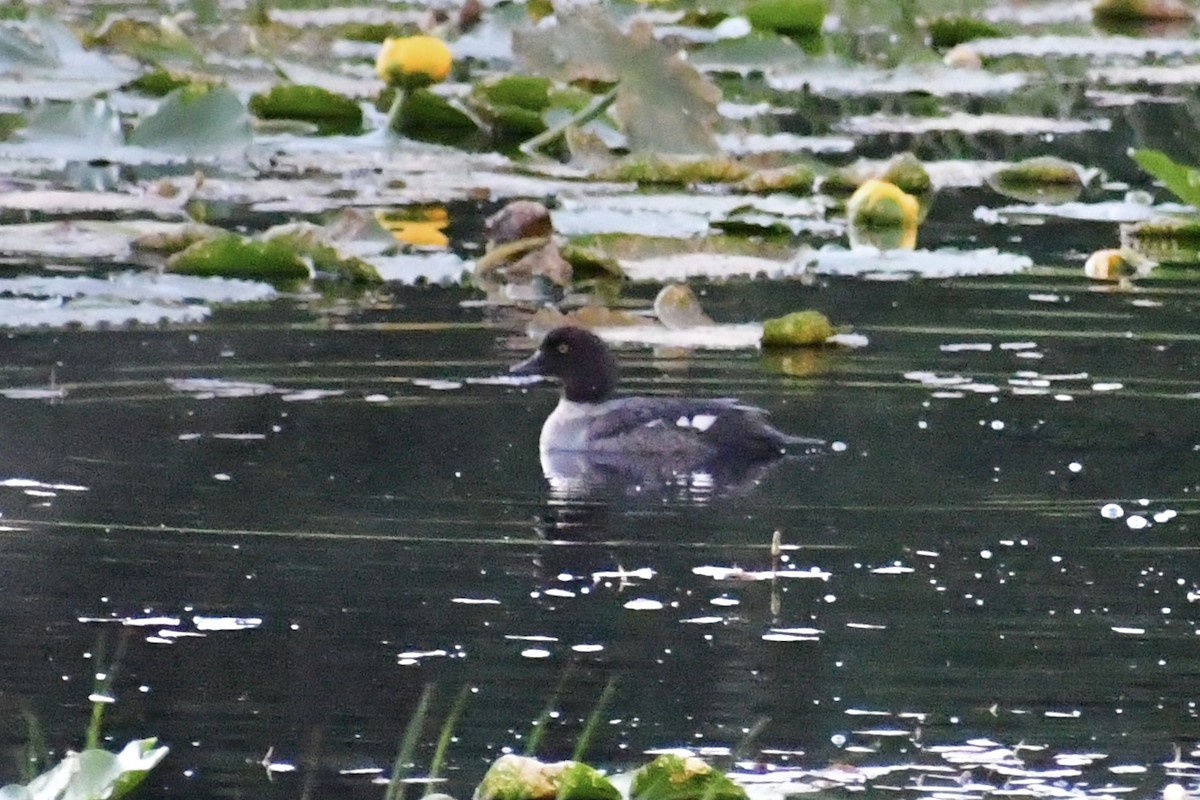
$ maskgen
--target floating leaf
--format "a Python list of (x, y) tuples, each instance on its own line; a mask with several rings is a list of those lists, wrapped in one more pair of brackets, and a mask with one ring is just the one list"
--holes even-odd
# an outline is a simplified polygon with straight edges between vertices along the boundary
[(1083, 191), (1083, 183), (1078, 169), (1074, 164), (1058, 158), (1046, 156), (1032, 158), (1000, 168), (987, 177), (987, 183), (997, 192), (1024, 202), (1065, 202), (1076, 199)]
[(193, 85), (205, 85), (210, 86), (217, 85), (221, 82), (215, 77), (198, 73), (172, 70), (161, 68), (143, 74), (127, 84), (127, 88), (157, 97), (162, 97), (175, 90)]
[(659, 755), (653, 762), (635, 771), (630, 791), (630, 800), (746, 800), (746, 792), (724, 774), (697, 757), (672, 754)]
[(483, 82), (476, 91), (490, 102), (499, 105), (514, 106), (536, 112), (544, 111), (550, 104), (550, 80), (544, 77), (517, 75), (507, 75), (491, 81)]
[(714, 153), (718, 149), (712, 134), (719, 118), (715, 108), (721, 92), (666, 45), (656, 40), (651, 26), (643, 21), (635, 22), (627, 36), (601, 11), (594, 8), (581, 8), (558, 20), (557, 25), (517, 31), (513, 34), (513, 50), (524, 64), (541, 74), (568, 82), (618, 84), (614, 112), (623, 127), (631, 150), (681, 154)]
[(0, 68), (7, 70), (32, 67), (53, 69), (62, 63), (50, 40), (30, 38), (16, 27), (2, 26), (0, 30)]
[(9, 785), (0, 790), (0, 796), (6, 800), (52, 800), (57, 797), (71, 800), (98, 800), (105, 798), (116, 800), (126, 795), (140, 784), (150, 769), (157, 765), (168, 752), (168, 747), (155, 747), (156, 740), (152, 738), (130, 742), (118, 755), (97, 748), (70, 754), (55, 766), (30, 782), (27, 786)]
[(1196, 208), (1200, 208), (1200, 169), (1179, 164), (1160, 151), (1145, 149), (1132, 151), (1131, 156), (1139, 166), (1163, 184), (1180, 199)]
[(1134, 224), (1121, 226), (1121, 241), (1124, 248), (1128, 248), (1145, 257), (1162, 263), (1193, 266), (1200, 261), (1200, 219), (1190, 217), (1186, 218), (1157, 218)]
[(532, 758), (510, 754), (502, 756), (493, 763), (476, 789), (474, 795), (475, 800), (579, 800), (619, 800), (620, 794), (610, 781), (593, 768), (579, 762), (567, 761), (548, 763)]
[(749, 170), (746, 166), (727, 157), (691, 158), (642, 154), (627, 157), (599, 172), (595, 177), (600, 180), (627, 182), (631, 181), (643, 184), (686, 185), (700, 183), (715, 183), (739, 181), (747, 177)]
[(736, 185), (737, 190), (757, 194), (766, 194), (776, 192), (785, 192), (794, 194), (805, 195), (811, 193), (815, 179), (815, 170), (807, 165), (792, 165), (787, 167), (759, 170), (747, 176)]
[(806, 310), (788, 314), (782, 317), (765, 320), (763, 325), (762, 346), (767, 347), (820, 345), (837, 332), (823, 313), (813, 310)]
[(754, 28), (799, 36), (810, 35), (820, 33), (824, 19), (829, 10), (829, 0), (755, 0), (747, 5), (745, 15)]
[(1005, 35), (1001, 29), (977, 17), (963, 16), (942, 16), (928, 22), (930, 45), (939, 50), (952, 48), (961, 43), (980, 38), (990, 38)]
[(315, 224), (299, 222), (278, 226), (262, 233), (263, 240), (272, 244), (282, 244), (307, 260), (319, 277), (327, 277), (353, 284), (377, 284), (383, 281), (373, 265), (359, 258), (342, 254), (329, 240), (329, 232), (324, 228)]
[(155, 22), (123, 16), (112, 15), (102, 28), (93, 35), (85, 37), (84, 44), (89, 48), (108, 47), (142, 60), (152, 62), (174, 57), (181, 57), (198, 64), (201, 60), (200, 53), (182, 31), (167, 17), (161, 17)]
[(465, 111), (450, 101), (426, 89), (415, 89), (405, 93), (402, 99), (399, 113), (396, 118), (397, 132), (418, 138), (424, 138), (436, 136), (440, 138), (473, 132), (479, 129), (477, 121)]
[(1093, 7), (1093, 15), (1097, 21), (1112, 22), (1147, 22), (1184, 21), (1193, 19), (1193, 14), (1189, 7), (1179, 0), (1097, 0)]
[(167, 270), (174, 273), (201, 276), (216, 276), (268, 281), (274, 283), (295, 283), (312, 278), (312, 268), (307, 260), (286, 242), (247, 239), (231, 232), (213, 239), (197, 242), (167, 260)]
[(251, 112), (262, 119), (284, 119), (310, 121), (316, 124), (321, 133), (356, 133), (361, 130), (363, 117), (362, 109), (357, 102), (317, 86), (292, 84), (274, 86), (269, 92), (252, 95), (249, 106)]
[(550, 106), (550, 81), (543, 77), (512, 75), (482, 84), (476, 88), (474, 98), (476, 106), (492, 123), (495, 134), (500, 137), (510, 136), (524, 139), (542, 132), (548, 127), (541, 113)]
[(712, 325), (713, 321), (704, 311), (691, 288), (684, 283), (669, 283), (662, 288), (656, 297), (653, 305), (655, 313), (662, 325), (670, 329), (675, 330), (708, 325)]
[(129, 70), (118, 66), (101, 54), (84, 49), (72, 31), (60, 22), (46, 14), (34, 12), (22, 26), (0, 26), (0, 74), (12, 72), (20, 77), (6, 87), (8, 96), (42, 99), (83, 99), (119, 86), (132, 77)]
[(881, 177), (885, 181), (894, 184), (908, 194), (916, 196), (926, 195), (932, 191), (932, 181), (928, 172), (918, 158), (910, 152), (904, 152), (896, 155), (889, 160)]
[(250, 119), (247, 110), (235, 93), (225, 87), (192, 86), (175, 90), (162, 101), (157, 110), (138, 125), (129, 136), (129, 144), (196, 158), (215, 158), (243, 152), (251, 141)]
[(105, 158), (124, 143), (119, 115), (106, 101), (96, 99), (65, 103), (50, 102), (40, 105), (31, 113), (20, 138), (53, 150), (69, 160), (92, 160)]

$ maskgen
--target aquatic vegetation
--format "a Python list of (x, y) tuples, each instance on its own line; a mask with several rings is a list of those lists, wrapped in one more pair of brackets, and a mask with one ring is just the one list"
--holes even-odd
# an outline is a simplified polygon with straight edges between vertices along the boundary
[(752, 0), (745, 8), (746, 17), (754, 28), (798, 36), (815, 35), (820, 33), (824, 19), (829, 10), (829, 0)]
[(790, 313), (782, 317), (765, 320), (763, 324), (762, 345), (766, 347), (787, 347), (821, 345), (837, 332), (825, 315), (815, 310), (805, 310)]
[(695, 756), (684, 756), (672, 754), (664, 754), (635, 772), (630, 790), (631, 800), (703, 800), (710, 798), (717, 800), (746, 800), (746, 790), (732, 781), (725, 774)]
[(554, 798), (585, 800), (620, 800), (621, 794), (600, 772), (585, 764), (574, 761), (547, 763), (530, 757), (508, 754), (494, 761), (473, 794), (476, 800), (548, 800)]
[(167, 755), (168, 747), (157, 746), (156, 738), (130, 741), (120, 752), (114, 753), (97, 748), (86, 749), (81, 752), (69, 754), (54, 767), (23, 785), (10, 784), (0, 789), (0, 796), (8, 800), (116, 800), (127, 795), (140, 785), (147, 775)]
[(356, 133), (361, 130), (363, 118), (362, 110), (358, 103), (320, 87), (290, 84), (272, 87), (268, 92), (252, 95), (249, 104), (250, 111), (261, 119), (285, 119), (309, 121), (317, 125), (319, 132)]
[(376, 70), (382, 80), (390, 86), (406, 90), (422, 88), (446, 80), (452, 65), (452, 56), (450, 50), (442, 40), (432, 36), (420, 35), (415, 36), (385, 39), (381, 45), (375, 63)]

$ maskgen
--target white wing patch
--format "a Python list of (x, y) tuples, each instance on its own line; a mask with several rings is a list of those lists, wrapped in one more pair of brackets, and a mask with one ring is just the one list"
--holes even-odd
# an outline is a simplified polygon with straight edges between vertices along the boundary
[(684, 428), (692, 428), (699, 432), (707, 431), (716, 421), (717, 417), (711, 414), (696, 414), (690, 418), (686, 416), (682, 416), (677, 419), (676, 426)]

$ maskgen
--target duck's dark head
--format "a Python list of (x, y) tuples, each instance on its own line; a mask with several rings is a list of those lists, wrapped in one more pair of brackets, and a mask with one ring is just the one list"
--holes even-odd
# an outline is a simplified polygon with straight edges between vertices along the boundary
[(528, 359), (510, 368), (511, 373), (526, 375), (540, 375), (558, 378), (562, 382), (564, 398), (576, 402), (601, 402), (614, 392), (617, 384), (617, 362), (600, 337), (582, 328), (565, 326), (550, 331), (542, 341), (536, 353)]

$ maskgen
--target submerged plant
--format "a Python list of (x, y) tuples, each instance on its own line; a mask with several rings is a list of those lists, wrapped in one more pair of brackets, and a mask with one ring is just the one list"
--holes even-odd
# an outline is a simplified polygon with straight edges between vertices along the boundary
[[(112, 702), (111, 691), (120, 667), (128, 639), (127, 633), (118, 638), (117, 649), (112, 661), (95, 674), (92, 695), (92, 710), (85, 736), (86, 746), (81, 752), (70, 751), (55, 765), (33, 777), (25, 771), (26, 783), (10, 784), (0, 788), (1, 800), (116, 800), (129, 794), (166, 755), (170, 748), (158, 745), (155, 737), (132, 740), (116, 754), (100, 747), (101, 731), (105, 708)], [(45, 748), (40, 727), (32, 714), (25, 714), (29, 735), (23, 766), (34, 766), (45, 761), (42, 757)], [(100, 637), (96, 649), (98, 662), (103, 660), (105, 637)]]

